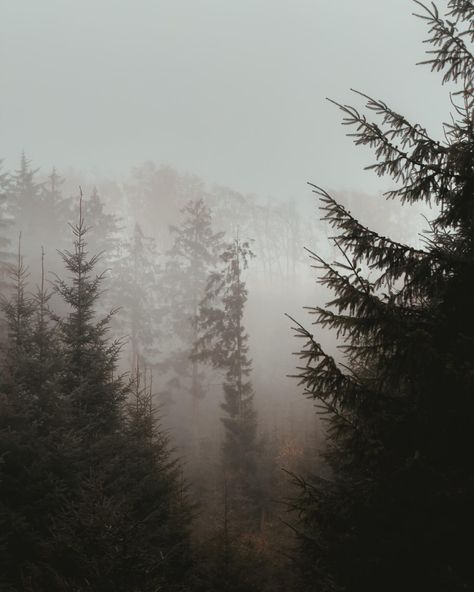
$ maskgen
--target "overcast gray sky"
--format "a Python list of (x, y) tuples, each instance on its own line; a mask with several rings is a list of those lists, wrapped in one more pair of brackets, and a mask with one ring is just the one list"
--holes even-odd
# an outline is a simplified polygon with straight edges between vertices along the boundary
[(340, 124), (340, 113), (324, 100), (325, 96), (361, 105), (348, 91), (351, 86), (386, 100), (396, 109), (439, 130), (439, 120), (446, 115), (446, 91), (440, 87), (439, 76), (414, 64), (423, 57), (426, 30), (422, 22), (410, 15), (416, 6), (409, 0), (0, 0), (0, 155), (9, 167), (15, 167), (22, 149), (45, 171), (53, 164), (64, 172), (70, 166), (125, 177), (131, 167), (147, 159), (167, 164), (242, 191), (284, 198), (306, 194), (305, 181), (311, 180), (328, 187), (375, 191), (388, 185), (360, 169), (371, 161), (369, 154), (354, 147)]

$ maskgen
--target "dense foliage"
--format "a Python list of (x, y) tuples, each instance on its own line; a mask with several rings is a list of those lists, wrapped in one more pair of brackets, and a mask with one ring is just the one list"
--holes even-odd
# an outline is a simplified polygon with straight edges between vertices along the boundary
[(335, 294), (328, 306), (311, 308), (318, 325), (334, 330), (341, 339), (341, 356), (336, 359), (326, 353), (311, 332), (297, 324), (297, 334), (305, 340), (299, 377), (309, 397), (314, 398), (328, 421), (328, 446), (326, 457), (332, 473), (299, 481), (302, 496), (294, 503), (300, 512), (303, 565), (309, 579), (317, 590), (468, 590), (474, 586), (468, 540), (473, 527), (474, 472), (471, 457), (474, 429), (474, 312), (471, 295), (474, 266), (474, 4), (469, 0), (450, 0), (447, 17), (442, 19), (436, 8), (417, 3), (429, 28), (431, 50), (426, 64), (443, 74), (443, 82), (452, 85), (453, 120), (444, 126), (444, 140), (434, 140), (421, 125), (410, 122), (382, 101), (361, 95), (374, 121), (351, 106), (339, 105), (356, 144), (373, 148), (378, 161), (368, 168), (392, 178), (396, 186), (385, 195), (406, 205), (425, 202), (432, 206), (432, 217), (420, 248), (398, 243), (367, 228), (324, 190), (315, 186), (326, 222), (336, 230), (334, 240), (341, 257), (332, 265), (315, 253), (310, 253), (322, 283)]
[[(273, 202), (205, 183), (197, 177), (148, 162), (133, 170), (131, 181), (119, 183), (94, 174), (95, 189), (77, 205), (77, 185), (88, 177), (71, 171), (65, 180), (53, 169), (44, 174), (23, 154), (16, 171), (0, 169), (0, 589), (9, 592), (282, 592), (310, 590), (337, 592), (420, 590), (460, 592), (474, 589), (468, 540), (474, 525), (474, 474), (473, 470), (474, 316), (471, 293), (474, 262), (474, 10), (473, 0), (447, 0), (447, 16), (414, 0), (429, 29), (427, 64), (449, 87), (453, 112), (440, 140), (384, 103), (357, 91), (366, 111), (336, 102), (356, 144), (374, 150), (376, 159), (368, 168), (394, 182), (380, 208), (366, 208), (369, 196), (336, 194), (313, 185), (324, 215), (321, 225), (302, 201)], [(303, 290), (314, 290), (312, 277), (302, 270), (303, 244), (313, 245), (309, 254), (319, 275), (320, 293), (333, 293), (328, 305), (308, 308), (318, 326), (318, 337), (294, 320), (295, 331), (304, 343), (297, 375), (310, 402), (296, 396), (297, 382), (283, 378), (290, 367), (291, 336), (281, 312)], [(397, 241), (371, 229), (397, 214)], [(421, 206), (430, 213), (425, 232), (416, 238), (413, 218)], [(340, 349), (323, 349), (332, 337)], [(323, 226), (335, 234), (329, 240)]]
[(44, 289), (44, 271), (37, 295), (29, 296), (26, 289), (27, 274), (19, 247), (17, 264), (12, 274), (13, 295), (2, 302), (9, 333), (1, 374), (0, 457), (1, 590), (58, 591), (179, 589), (184, 581), (189, 565), (189, 539), (190, 509), (181, 483), (179, 467), (171, 455), (167, 440), (157, 426), (149, 389), (140, 385), (140, 371), (132, 381), (116, 373), (120, 345), (108, 337), (110, 314), (97, 321), (96, 312), (103, 276), (93, 273), (99, 257), (88, 255), (86, 240), (88, 230), (83, 217), (81, 200), (78, 224), (72, 226), (74, 248), (61, 254), (69, 278), (56, 280), (55, 289), (68, 307), (68, 313), (61, 317), (51, 315), (48, 304), (50, 296)]

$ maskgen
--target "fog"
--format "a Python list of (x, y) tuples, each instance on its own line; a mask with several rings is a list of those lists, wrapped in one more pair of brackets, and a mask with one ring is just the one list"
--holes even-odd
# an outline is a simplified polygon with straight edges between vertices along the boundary
[(423, 25), (411, 16), (414, 7), (409, 0), (331, 2), (327, 0), (263, 1), (245, 0), (241, 2), (159, 0), (82, 2), (41, 0), (3, 1), (1, 6), (0, 49), (2, 60), (0, 153), (13, 168), (24, 149), (39, 167), (46, 169), (54, 165), (64, 174), (71, 168), (121, 178), (133, 167), (148, 159), (193, 173), (209, 181), (272, 199), (306, 199), (305, 181), (312, 180), (329, 187), (374, 192), (385, 187), (384, 182), (361, 169), (370, 162), (369, 152), (355, 150), (340, 128), (338, 112), (324, 100), (327, 96), (343, 102), (353, 102), (348, 89), (352, 87), (387, 100), (401, 113), (436, 129), (446, 97), (435, 91), (437, 81), (427, 70), (414, 66), (422, 52)]
[[(57, 349), (48, 353), (52, 378), (26, 387), (55, 393), (56, 409), (68, 401), (64, 384), (77, 380), (71, 392), (117, 392), (116, 413), (143, 450), (124, 472), (150, 454), (164, 463), (143, 476), (168, 474), (174, 502), (192, 500), (181, 526), (191, 542), (193, 562), (206, 565), (192, 586), (168, 590), (221, 590), (209, 574), (224, 573), (231, 582), (233, 568), (251, 563), (251, 578), (267, 577), (264, 587), (238, 574), (236, 591), (299, 589), (289, 567), (299, 531), (286, 523), (287, 501), (305, 478), (331, 479), (332, 469), (325, 461), (328, 429), (295, 375), (306, 362), (295, 356), (303, 344), (295, 338), (295, 324), (302, 323), (338, 364), (344, 360), (340, 345), (345, 341), (326, 327), (313, 328), (315, 317), (308, 308), (323, 306), (335, 296), (319, 281), (311, 251), (329, 262), (342, 256), (309, 183), (320, 185), (366, 226), (405, 245), (419, 247), (429, 211), (427, 204), (405, 205), (383, 198), (394, 182), (363, 168), (374, 162), (373, 150), (354, 146), (334, 101), (363, 108), (364, 100), (352, 88), (388, 102), (394, 110), (427, 127), (434, 138), (441, 138), (451, 88), (440, 88), (438, 77), (416, 64), (423, 59), (425, 28), (412, 14), (415, 4), (407, 0), (286, 0), (134, 0), (3, 0), (0, 4), (0, 286), (3, 292), (1, 345), (6, 377), (31, 371), (10, 369), (10, 343), (20, 343), (17, 331), (33, 335), (42, 348), (45, 333)], [(112, 459), (96, 450), (86, 422), (103, 414), (110, 438), (118, 433), (112, 411), (89, 411), (90, 399), (71, 399), (59, 419), (80, 409), (85, 423), (76, 439), (94, 451), (77, 479), (80, 497), (57, 503), (69, 520), (92, 491), (106, 491)], [(87, 340), (101, 368), (92, 380), (82, 367), (70, 378), (76, 355)], [(132, 508), (147, 507), (149, 513), (136, 519), (140, 529), (154, 513), (145, 501), (157, 495), (153, 482)], [(87, 328), (76, 351), (70, 343), (84, 305)], [(54, 543), (75, 535), (62, 526), (61, 517), (54, 523)], [(100, 591), (84, 575), (88, 587), (50, 590)], [(84, 273), (78, 262), (101, 254)], [(107, 517), (101, 526), (112, 533), (114, 519)], [(82, 281), (92, 307), (83, 300)], [(25, 354), (28, 365), (36, 354)], [(89, 570), (105, 573), (102, 565)]]

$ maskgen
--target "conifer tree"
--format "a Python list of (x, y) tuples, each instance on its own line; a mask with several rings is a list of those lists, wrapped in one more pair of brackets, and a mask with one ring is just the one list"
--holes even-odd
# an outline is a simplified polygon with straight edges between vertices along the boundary
[(8, 328), (8, 341), (0, 372), (0, 545), (2, 549), (0, 564), (0, 584), (4, 590), (36, 590), (49, 589), (52, 575), (44, 568), (51, 545), (50, 529), (52, 516), (56, 513), (63, 500), (62, 473), (64, 469), (63, 454), (67, 449), (60, 430), (59, 393), (55, 379), (61, 368), (54, 328), (50, 323), (47, 306), (48, 296), (41, 285), (35, 297), (26, 293), (28, 272), (23, 263), (19, 247), (16, 266), (12, 270), (12, 296), (2, 302)]
[(215, 535), (197, 550), (197, 564), (193, 575), (192, 590), (196, 592), (219, 592), (223, 590), (231, 592), (255, 592), (267, 590), (262, 558), (258, 555), (258, 550), (250, 543), (249, 539), (240, 539), (231, 518), (231, 500), (232, 494), (229, 493), (230, 484), (225, 481), (223, 485), (223, 506), (221, 524)]
[(120, 407), (125, 395), (122, 378), (114, 376), (120, 349), (120, 342), (108, 340), (109, 325), (113, 312), (108, 314), (100, 320), (96, 320), (96, 309), (105, 272), (95, 274), (95, 267), (100, 258), (100, 254), (88, 256), (86, 237), (88, 231), (83, 214), (83, 203), (81, 194), (78, 223), (71, 226), (74, 237), (74, 250), (61, 253), (65, 268), (70, 274), (69, 281), (58, 278), (54, 288), (71, 310), (66, 318), (60, 320), (60, 326), (65, 366), (64, 385), (74, 418), (74, 426), (80, 426), (91, 435), (101, 436), (105, 433), (115, 431), (120, 423)]
[(109, 324), (114, 311), (99, 319), (97, 309), (105, 272), (95, 273), (95, 267), (101, 255), (89, 255), (86, 239), (88, 231), (83, 212), (83, 200), (81, 191), (77, 224), (70, 224), (73, 236), (73, 248), (60, 253), (69, 276), (65, 280), (57, 276), (54, 288), (68, 309), (65, 317), (56, 316), (63, 369), (58, 375), (62, 417), (60, 429), (65, 438), (63, 455), (68, 459), (68, 465), (62, 476), (64, 497), (57, 512), (51, 516), (48, 569), (55, 574), (54, 583), (50, 583), (50, 588), (60, 590), (72, 586), (80, 590), (87, 590), (101, 587), (104, 591), (117, 589), (118, 566), (123, 559), (123, 548), (120, 542), (126, 522), (123, 511), (125, 493), (115, 488), (109, 471), (124, 457), (123, 418), (122, 406), (128, 391), (127, 382), (115, 372), (121, 343), (109, 339)]
[(247, 299), (247, 290), (242, 274), (253, 254), (248, 243), (236, 239), (226, 247), (221, 256), (221, 269), (211, 274), (206, 287), (205, 296), (200, 306), (198, 322), (200, 331), (196, 346), (196, 358), (207, 360), (216, 368), (225, 372), (223, 388), (224, 392), (223, 415), (222, 421), (225, 427), (225, 433), (223, 447), (223, 462), (225, 479), (232, 482), (231, 489), (236, 496), (242, 496), (253, 505), (250, 514), (260, 510), (262, 492), (259, 481), (258, 468), (258, 458), (260, 445), (257, 435), (257, 418), (253, 403), (254, 393), (249, 377), (251, 372), (251, 361), (248, 355), (248, 337), (243, 322), (244, 310)]
[(121, 306), (115, 318), (115, 329), (128, 336), (130, 349), (132, 366), (149, 367), (155, 364), (158, 351), (157, 342), (161, 317), (161, 311), (158, 302), (158, 297), (160, 293), (158, 281), (160, 270), (155, 242), (153, 238), (145, 236), (140, 226), (136, 224), (131, 238), (122, 244), (120, 255), (112, 272), (111, 293), (116, 302), (120, 302)]
[(3, 362), (4, 380), (16, 390), (17, 395), (23, 394), (24, 412), (28, 408), (38, 414), (47, 413), (49, 405), (55, 405), (49, 400), (57, 374), (61, 370), (57, 331), (49, 306), (51, 295), (45, 288), (44, 252), (42, 258), (41, 280), (34, 294), (28, 294), (29, 269), (24, 265), (21, 250), (21, 234), (19, 240), (16, 266), (10, 266), (12, 293), (10, 298), (3, 297), (1, 305), (8, 323), (8, 342)]
[[(28, 224), (34, 220), (34, 215), (38, 213), (39, 199), (39, 193), (41, 189), (41, 183), (37, 182), (36, 175), (39, 169), (32, 169), (31, 162), (23, 152), (21, 156), (19, 169), (16, 170), (13, 176), (13, 189), (14, 203), (13, 203), (15, 218), (19, 218), (28, 217)], [(29, 225), (25, 227), (24, 232), (28, 232), (33, 229)]]
[(374, 148), (377, 161), (368, 168), (392, 178), (396, 185), (385, 196), (409, 204), (425, 202), (432, 206), (432, 216), (421, 249), (400, 243), (372, 231), (322, 189), (315, 186), (326, 221), (335, 229), (335, 243), (342, 257), (332, 265), (315, 253), (310, 253), (322, 283), (335, 294), (328, 306), (310, 308), (320, 326), (332, 329), (342, 338), (340, 360), (327, 354), (312, 333), (296, 322), (297, 335), (307, 341), (300, 354), (303, 363), (298, 375), (308, 397), (315, 399), (328, 422), (328, 446), (326, 458), (333, 475), (299, 479), (301, 495), (294, 505), (300, 513), (303, 566), (309, 578), (309, 589), (354, 591), (401, 590), (461, 591), (474, 587), (468, 539), (473, 528), (474, 475), (471, 454), (473, 443), (474, 312), (471, 286), (474, 267), (474, 56), (474, 6), (471, 0), (449, 0), (446, 18), (441, 16), (436, 7), (417, 3), (429, 29), (430, 50), (425, 64), (443, 75), (443, 82), (458, 88), (452, 94), (453, 114), (450, 123), (444, 125), (444, 140), (433, 139), (421, 125), (411, 122), (383, 102), (359, 93), (373, 119), (352, 107), (339, 104), (346, 124), (354, 127), (355, 144)]
[(112, 213), (108, 212), (105, 204), (96, 187), (94, 187), (90, 196), (84, 203), (84, 216), (89, 222), (88, 242), (94, 253), (100, 254), (99, 268), (109, 268), (113, 267), (116, 261), (120, 244), (119, 235), (121, 230), (120, 219)]
[(17, 383), (17, 379), (23, 380), (28, 374), (24, 368), (18, 367), (18, 361), (27, 362), (30, 356), (32, 346), (31, 335), (32, 320), (35, 310), (33, 299), (26, 294), (26, 287), (28, 272), (24, 265), (21, 250), (21, 233), (18, 240), (18, 248), (16, 266), (10, 266), (10, 274), (13, 287), (13, 293), (10, 299), (5, 296), (2, 297), (2, 307), (8, 322), (9, 346), (4, 364), (5, 369), (11, 377), (12, 382)]
[(182, 590), (190, 568), (189, 527), (192, 515), (186, 496), (182, 490), (179, 465), (171, 456), (168, 441), (157, 424), (152, 402), (151, 384), (142, 384), (143, 379), (138, 369), (131, 384), (125, 409), (123, 430), (114, 436), (108, 435), (96, 447), (100, 452), (95, 463), (82, 477), (77, 489), (63, 506), (53, 530), (55, 541), (55, 555), (58, 559), (57, 568), (67, 585), (75, 585), (81, 590), (102, 590), (106, 592), (151, 591), (165, 589), (170, 591)]
[(108, 340), (109, 316), (97, 320), (96, 309), (103, 275), (94, 273), (97, 256), (88, 256), (86, 243), (87, 229), (84, 219), (81, 196), (78, 223), (73, 225), (74, 249), (61, 254), (71, 278), (56, 281), (56, 290), (70, 307), (69, 314), (52, 324), (48, 306), (49, 296), (44, 287), (44, 268), (36, 294), (30, 296), (26, 290), (27, 272), (20, 253), (12, 276), (13, 295), (3, 303), (9, 331), (9, 340), (0, 375), (0, 587), (11, 592), (61, 592), (65, 590), (117, 592), (167, 590), (182, 590), (189, 567), (189, 539), (190, 509), (180, 478), (180, 469), (155, 419), (151, 403), (151, 386), (130, 382), (115, 374), (119, 344)]
[(11, 198), (11, 213), (14, 219), (15, 225), (14, 229), (15, 234), (22, 233), (23, 239), (23, 252), (29, 261), (38, 255), (42, 242), (42, 226), (39, 222), (43, 220), (42, 216), (43, 206), (41, 197), (43, 190), (43, 185), (37, 178), (38, 169), (33, 168), (30, 160), (22, 152), (19, 169), (12, 175)]
[[(70, 219), (70, 213), (68, 207), (68, 200), (63, 195), (62, 188), (65, 180), (59, 175), (55, 167), (53, 167), (50, 173), (42, 184), (39, 197), (41, 210), (39, 217), (36, 221), (36, 224), (41, 233), (40, 238), (41, 244), (47, 255), (49, 269), (57, 270), (57, 262), (52, 260), (57, 251), (65, 248), (69, 241), (68, 230), (68, 222)], [(38, 249), (38, 245), (34, 245), (34, 250)]]
[[(8, 172), (0, 172), (0, 294), (7, 295), (5, 294), (8, 284), (8, 272), (11, 255), (10, 251), (9, 228), (12, 222), (11, 213), (11, 197), (10, 193), (11, 189), (11, 178)], [(0, 159), (0, 168), (3, 162)]]
[(180, 589), (189, 571), (190, 561), (189, 535), (193, 509), (187, 500), (186, 489), (181, 477), (182, 470), (179, 461), (171, 454), (168, 436), (161, 429), (156, 409), (153, 402), (152, 373), (142, 373), (137, 365), (136, 372), (129, 397), (126, 412), (126, 424), (127, 446), (130, 459), (126, 465), (130, 474), (121, 475), (130, 499), (133, 521), (129, 528), (127, 539), (127, 553), (134, 559), (129, 562), (138, 576), (133, 584), (146, 590), (158, 585), (170, 590)]
[(205, 395), (204, 374), (198, 360), (192, 356), (193, 347), (198, 337), (198, 328), (196, 322), (200, 302), (204, 296), (207, 279), (217, 263), (223, 246), (223, 233), (214, 231), (212, 227), (212, 213), (203, 200), (191, 200), (181, 209), (182, 221), (180, 227), (172, 226), (170, 230), (174, 240), (172, 247), (167, 253), (167, 261), (162, 278), (162, 290), (164, 297), (163, 317), (168, 334), (173, 336), (171, 343), (171, 352), (163, 362), (162, 369), (171, 375), (167, 386), (168, 390), (172, 382), (174, 391), (190, 394), (192, 412), (189, 420), (194, 428), (192, 449), (197, 449), (199, 423), (198, 408), (199, 402)]
[[(108, 340), (109, 324), (113, 312), (101, 319), (96, 320), (96, 307), (104, 274), (93, 275), (98, 256), (89, 256), (86, 243), (87, 229), (84, 219), (81, 196), (78, 223), (72, 226), (75, 250), (62, 253), (65, 266), (71, 275), (69, 282), (58, 278), (55, 288), (72, 310), (60, 323), (64, 364), (62, 386), (73, 450), (66, 499), (52, 529), (54, 544), (54, 569), (60, 580), (81, 590), (127, 591), (132, 590), (177, 589), (185, 577), (189, 563), (188, 532), (190, 519), (189, 506), (180, 489), (177, 464), (173, 461), (169, 447), (154, 419), (151, 404), (151, 391), (141, 389), (137, 379), (135, 386), (116, 374), (120, 342)], [(125, 403), (133, 400), (124, 411)]]

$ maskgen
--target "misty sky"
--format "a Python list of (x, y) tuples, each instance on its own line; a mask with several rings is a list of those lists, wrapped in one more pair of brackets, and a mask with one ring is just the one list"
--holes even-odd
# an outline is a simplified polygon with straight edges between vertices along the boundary
[(13, 169), (23, 149), (44, 172), (54, 164), (65, 174), (69, 167), (125, 177), (132, 166), (149, 159), (200, 175), (207, 180), (266, 197), (296, 198), (307, 193), (305, 182), (309, 179), (327, 187), (375, 191), (388, 185), (360, 168), (371, 161), (369, 154), (353, 147), (340, 124), (340, 113), (324, 100), (325, 96), (362, 105), (348, 90), (351, 86), (388, 101), (392, 107), (439, 131), (439, 121), (446, 116), (447, 92), (440, 87), (439, 77), (414, 63), (423, 59), (425, 26), (411, 15), (416, 6), (410, 0), (80, 0), (0, 0), (0, 157)]

